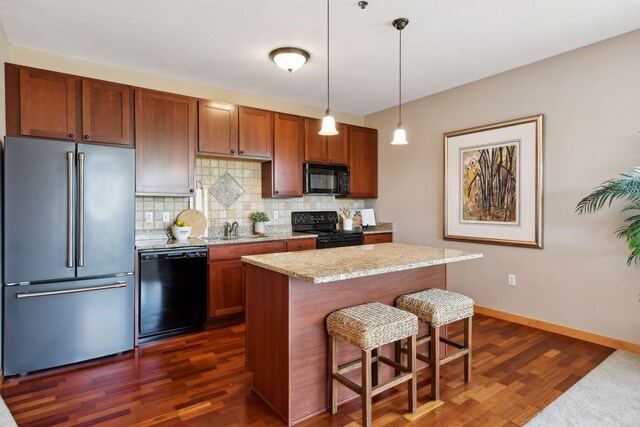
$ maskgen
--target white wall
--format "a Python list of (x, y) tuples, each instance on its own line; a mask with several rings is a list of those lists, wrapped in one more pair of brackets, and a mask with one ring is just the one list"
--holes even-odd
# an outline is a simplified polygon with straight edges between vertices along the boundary
[(6, 133), (5, 94), (4, 62), (7, 61), (9, 54), (9, 45), (8, 40), (1, 22), (0, 23), (0, 139), (3, 138)]
[[(626, 266), (626, 243), (612, 234), (623, 218), (619, 213), (620, 204), (597, 214), (581, 217), (574, 212), (577, 202), (600, 183), (640, 164), (640, 30), (412, 102), (403, 107), (403, 120), (410, 146), (389, 146), (397, 120), (397, 107), (364, 117), (365, 125), (379, 129), (379, 199), (368, 204), (376, 209), (376, 216), (395, 222), (395, 241), (484, 252), (484, 259), (448, 266), (448, 285), (450, 289), (468, 294), (480, 305), (640, 344), (640, 268)], [(544, 250), (443, 241), (443, 133), (530, 115), (544, 113)], [(517, 287), (506, 286), (508, 273), (517, 274)], [(409, 58), (405, 63), (405, 71), (412, 66)]]

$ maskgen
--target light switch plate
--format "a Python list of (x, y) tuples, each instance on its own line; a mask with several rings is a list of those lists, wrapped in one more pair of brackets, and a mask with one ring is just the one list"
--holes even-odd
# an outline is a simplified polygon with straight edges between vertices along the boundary
[(163, 222), (165, 222), (166, 223), (171, 221), (170, 217), (170, 213), (168, 212), (163, 212)]
[(148, 223), (153, 223), (153, 212), (145, 212), (145, 222)]

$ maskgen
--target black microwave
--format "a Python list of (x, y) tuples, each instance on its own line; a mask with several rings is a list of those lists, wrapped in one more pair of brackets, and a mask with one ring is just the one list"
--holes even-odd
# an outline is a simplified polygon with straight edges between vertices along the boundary
[(304, 194), (319, 194), (346, 195), (350, 192), (350, 174), (348, 166), (307, 163), (304, 163), (303, 167), (304, 185)]

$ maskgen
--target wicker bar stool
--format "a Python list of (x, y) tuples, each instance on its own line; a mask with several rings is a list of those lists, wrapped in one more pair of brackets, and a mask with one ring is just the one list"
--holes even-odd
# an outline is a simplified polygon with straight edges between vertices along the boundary
[[(474, 301), (465, 295), (440, 289), (429, 289), (420, 292), (404, 295), (396, 299), (396, 307), (416, 315), (420, 321), (427, 324), (429, 331), (427, 335), (418, 338), (416, 345), (429, 343), (429, 352), (428, 356), (417, 352), (416, 357), (429, 365), (431, 373), (431, 394), (433, 400), (439, 400), (440, 366), (460, 357), (464, 357), (464, 379), (467, 384), (471, 381), (471, 363), (472, 319), (474, 312)], [(455, 342), (440, 336), (440, 328), (449, 324), (464, 319), (464, 334), (463, 343)], [(444, 357), (441, 357), (440, 342), (455, 347), (458, 351)], [(396, 358), (399, 362), (402, 354), (408, 351), (400, 342), (396, 347)]]
[[(331, 413), (336, 414), (338, 405), (337, 381), (359, 394), (362, 400), (362, 426), (370, 426), (372, 421), (372, 397), (403, 382), (408, 382), (408, 406), (410, 412), (415, 412), (417, 406), (415, 357), (416, 353), (416, 335), (418, 331), (418, 319), (415, 315), (381, 303), (370, 303), (337, 310), (325, 319), (329, 336), (328, 365), (328, 388)], [(406, 352), (408, 356), (406, 366), (381, 355), (381, 346), (407, 338)], [(339, 366), (338, 361), (338, 342), (339, 338), (362, 349), (361, 358)], [(380, 363), (391, 366), (400, 374), (383, 384), (378, 384)], [(344, 376), (344, 374), (360, 367), (362, 381), (360, 386)]]

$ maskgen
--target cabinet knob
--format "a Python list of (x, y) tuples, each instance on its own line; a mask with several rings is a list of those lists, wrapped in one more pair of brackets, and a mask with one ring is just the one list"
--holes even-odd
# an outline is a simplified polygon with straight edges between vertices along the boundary
[(86, 134), (82, 137), (86, 140), (89, 140), (90, 139), (90, 135)]
[(274, 194), (279, 194), (279, 191), (275, 190), (277, 191), (274, 191)]
[(189, 189), (190, 193), (194, 193), (194, 189), (190, 189), (190, 191)]
[(231, 149), (230, 152), (231, 154), (235, 154), (235, 150), (233, 149)]
[(244, 154), (244, 151), (242, 150), (239, 151), (240, 154)]
[(75, 138), (75, 134), (73, 133), (69, 133), (68, 136), (70, 139), (74, 139)]

